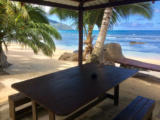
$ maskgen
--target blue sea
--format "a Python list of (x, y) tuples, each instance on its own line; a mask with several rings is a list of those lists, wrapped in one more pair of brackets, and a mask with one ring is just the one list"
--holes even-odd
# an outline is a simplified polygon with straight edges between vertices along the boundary
[[(153, 55), (157, 58), (158, 57), (160, 61), (160, 31), (156, 30), (157, 31), (148, 30), (144, 31), (140, 30), (111, 30), (113, 31), (108, 31), (105, 42), (105, 44), (110, 43), (118, 43), (122, 46), (123, 52), (123, 53), (128, 54), (140, 56), (141, 54), (142, 56), (144, 55), (148, 57), (152, 57), (150, 56), (151, 54)], [(78, 48), (78, 31), (74, 30), (68, 30), (66, 31), (59, 31), (62, 36), (62, 40), (57, 40), (55, 41), (56, 45), (56, 47), (62, 49), (77, 50)], [(93, 43), (94, 45), (99, 32), (98, 30), (93, 32), (94, 39)], [(144, 44), (131, 44), (131, 42), (141, 42)], [(85, 40), (85, 35), (84, 38)]]

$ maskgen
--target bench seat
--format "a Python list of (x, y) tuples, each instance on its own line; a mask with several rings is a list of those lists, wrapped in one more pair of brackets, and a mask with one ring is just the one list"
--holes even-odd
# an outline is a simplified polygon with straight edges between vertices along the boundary
[(22, 109), (17, 110), (16, 108), (17, 108), (27, 103), (31, 102), (31, 99), (25, 96), (21, 93), (17, 93), (17, 94), (10, 95), (8, 98), (9, 106), (9, 111), (11, 120), (16, 120), (23, 115), (29, 112), (32, 112), (32, 109), (31, 105), (20, 108)]
[(139, 96), (131, 102), (127, 107), (116, 116), (113, 120), (151, 120), (152, 118), (152, 113), (155, 105), (155, 101), (141, 96)]
[(158, 72), (160, 72), (160, 65), (150, 64), (152, 63), (147, 63), (136, 60), (125, 58), (121, 58), (123, 59), (119, 59), (115, 60), (115, 62), (121, 64), (121, 66), (129, 66), (142, 69), (146, 70), (150, 70)]

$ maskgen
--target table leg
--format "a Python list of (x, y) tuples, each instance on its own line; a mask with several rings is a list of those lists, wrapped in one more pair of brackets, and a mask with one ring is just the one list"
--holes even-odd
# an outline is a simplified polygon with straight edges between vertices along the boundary
[(53, 112), (49, 111), (49, 120), (57, 120), (55, 118), (55, 114)]
[(32, 116), (33, 120), (38, 120), (37, 111), (36, 102), (34, 101), (32, 101)]
[(114, 105), (118, 106), (119, 102), (119, 85), (118, 85), (114, 87)]

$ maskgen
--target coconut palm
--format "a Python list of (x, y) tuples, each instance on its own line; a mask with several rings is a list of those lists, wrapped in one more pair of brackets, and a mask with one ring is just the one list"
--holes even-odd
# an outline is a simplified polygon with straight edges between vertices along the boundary
[[(104, 39), (105, 41), (107, 29), (106, 31), (105, 29), (106, 29), (110, 28), (119, 21), (120, 21), (120, 18), (125, 18), (133, 14), (138, 14), (143, 16), (148, 19), (151, 18), (152, 14), (152, 8), (150, 3), (142, 3), (138, 4), (134, 4), (123, 6), (121, 6), (110, 8), (96, 10), (88, 11), (84, 13), (84, 27), (86, 38), (85, 42), (84, 42), (86, 45), (84, 52), (84, 56), (85, 58), (87, 54), (91, 54), (92, 52), (93, 47), (92, 43), (93, 39), (93, 35), (92, 35), (95, 24), (96, 25), (100, 28), (101, 26), (101, 30), (99, 31), (105, 30), (104, 32), (99, 33), (99, 35), (98, 39)], [(51, 15), (52, 14), (55, 14), (62, 20), (69, 18), (70, 18), (74, 20), (74, 23), (78, 23), (78, 19), (77, 21), (78, 16), (78, 12), (75, 12), (75, 11), (58, 8), (54, 8), (50, 10)], [(96, 44), (94, 47), (94, 52), (93, 51), (92, 57), (92, 61), (96, 55), (95, 53), (98, 53), (96, 48), (99, 48), (96, 46), (102, 46), (105, 43), (102, 41), (99, 43), (98, 41), (100, 40), (97, 40)], [(105, 15), (104, 16), (104, 11), (106, 11), (105, 13), (109, 14), (110, 15), (109, 17)], [(102, 26), (107, 27), (103, 29), (102, 30), (101, 23), (102, 23)], [(91, 56), (89, 60), (90, 62), (91, 60)], [(103, 22), (102, 22), (102, 20), (103, 18)], [(102, 42), (103, 44), (101, 44)], [(108, 12), (109, 11), (111, 12)]]
[(94, 62), (99, 63), (103, 62), (103, 51), (104, 41), (105, 41), (108, 28), (111, 21), (111, 18), (113, 23), (116, 23), (117, 19), (121, 17), (126, 17), (130, 15), (137, 14), (138, 14), (146, 18), (150, 19), (152, 16), (152, 12), (153, 14), (151, 3), (141, 3), (139, 4), (134, 4), (122, 6), (111, 8), (107, 8), (104, 10), (104, 14), (100, 30), (98, 37), (91, 56), (89, 60), (89, 62)]
[(7, 58), (5, 54), (2, 46), (4, 45), (7, 49), (7, 43), (14, 42), (18, 43), (21, 45), (29, 46), (35, 52), (33, 53), (38, 53), (38, 51), (42, 51), (45, 55), (52, 56), (55, 49), (55, 45), (53, 39), (61, 39), (61, 37), (57, 30), (51, 26), (49, 24), (47, 17), (45, 16), (45, 12), (40, 9), (41, 8), (31, 6), (31, 5), (19, 3), (10, 2), (9, 0), (0, 0), (0, 66), (1, 68), (6, 67), (9, 65), (7, 61)]
[[(93, 37), (92, 34), (94, 26), (97, 25), (99, 28), (100, 26), (103, 14), (103, 9), (99, 9), (99, 10), (86, 11), (84, 14), (83, 27), (85, 32), (86, 38), (85, 42), (83, 43), (87, 45), (86, 46), (84, 52), (84, 56), (85, 56), (89, 53), (91, 53), (93, 47), (92, 44)], [(53, 8), (50, 10), (50, 14), (54, 14), (58, 16), (60, 20), (65, 20), (69, 18), (73, 20), (73, 25), (74, 23), (77, 27), (78, 25), (78, 12), (76, 11), (60, 8)]]

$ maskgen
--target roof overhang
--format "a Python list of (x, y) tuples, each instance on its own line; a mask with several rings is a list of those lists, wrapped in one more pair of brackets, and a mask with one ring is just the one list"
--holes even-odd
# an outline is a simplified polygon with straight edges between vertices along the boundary
[(138, 3), (143, 2), (160, 1), (158, 0), (13, 0), (11, 1), (16, 1), (29, 3), (34, 4), (43, 5), (53, 7), (57, 7), (64, 8), (68, 9), (79, 10), (80, 8), (84, 10), (89, 10), (102, 8), (118, 6), (123, 5)]

